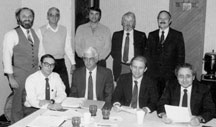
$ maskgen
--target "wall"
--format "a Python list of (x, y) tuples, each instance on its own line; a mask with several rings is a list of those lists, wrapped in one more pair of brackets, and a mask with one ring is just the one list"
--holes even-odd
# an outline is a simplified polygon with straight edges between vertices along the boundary
[[(0, 43), (1, 41), (0, 48), (0, 63), (2, 63), (2, 43), (4, 36), (5, 33), (10, 30), (16, 26), (15, 14), (15, 10), (21, 6), (21, 2), (19, 0), (15, 0), (12, 2), (9, 0), (1, 0), (0, 5), (0, 12), (2, 13), (0, 17)], [(0, 115), (3, 114), (3, 111), (5, 103), (7, 97), (10, 93), (11, 91), (9, 87), (8, 82), (5, 76), (4, 77), (3, 66), (4, 65), (0, 64)]]

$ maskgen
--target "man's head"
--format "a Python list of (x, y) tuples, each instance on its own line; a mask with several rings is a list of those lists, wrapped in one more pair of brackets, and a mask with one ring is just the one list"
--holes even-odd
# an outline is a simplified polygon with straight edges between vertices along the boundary
[(89, 10), (89, 19), (91, 23), (98, 23), (100, 21), (101, 17), (101, 13), (102, 13), (100, 8), (95, 7), (91, 7)]
[(55, 7), (51, 7), (51, 9), (50, 7), (47, 13), (47, 17), (49, 24), (53, 24), (57, 25), (58, 22), (60, 18), (60, 10), (59, 9)]
[(98, 59), (99, 57), (98, 53), (96, 49), (92, 47), (88, 47), (90, 48), (85, 49), (83, 55), (83, 60), (86, 68), (91, 71), (97, 66)]
[(30, 29), (33, 25), (34, 19), (34, 11), (32, 9), (25, 7), (18, 9), (15, 13), (16, 18), (17, 20), (17, 24), (22, 26), (22, 27), (26, 29)]
[(47, 77), (52, 73), (55, 66), (55, 59), (52, 55), (48, 54), (44, 55), (43, 55), (40, 60), (41, 64), (41, 72), (45, 75), (43, 76)]
[(131, 69), (133, 77), (136, 79), (138, 79), (143, 76), (144, 72), (146, 72), (147, 68), (147, 59), (145, 57), (141, 56), (138, 56), (134, 57), (131, 61), (130, 69)]
[(121, 23), (123, 27), (124, 30), (129, 32), (130, 31), (134, 29), (136, 24), (136, 18), (134, 13), (132, 12), (128, 12), (126, 13), (122, 16), (122, 20)]
[(185, 63), (186, 64), (182, 64), (176, 67), (178, 68), (175, 69), (175, 73), (179, 83), (182, 87), (186, 88), (192, 85), (192, 83), (195, 78), (195, 72), (191, 64)]
[(163, 30), (167, 28), (171, 25), (172, 20), (171, 19), (171, 15), (168, 11), (164, 10), (163, 10), (159, 12), (157, 19), (159, 28)]

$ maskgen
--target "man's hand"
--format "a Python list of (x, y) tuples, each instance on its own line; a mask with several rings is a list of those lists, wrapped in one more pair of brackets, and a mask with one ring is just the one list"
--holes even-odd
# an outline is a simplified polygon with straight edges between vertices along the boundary
[(39, 104), (40, 107), (46, 104), (50, 104), (52, 102), (49, 100), (41, 100), (40, 99)]
[(73, 65), (71, 65), (70, 73), (73, 74), (73, 73), (76, 68), (75, 64)]
[(47, 108), (51, 110), (53, 110), (57, 111), (63, 109), (63, 108), (60, 103), (56, 103), (54, 104), (49, 104)]
[(145, 115), (147, 115), (149, 111), (148, 111), (147, 107), (143, 107), (142, 109), (145, 113)]
[(161, 114), (162, 117), (162, 121), (167, 124), (171, 124), (172, 122), (172, 120), (166, 117), (168, 116), (164, 113), (165, 114)]
[(113, 107), (114, 111), (118, 111), (117, 112), (121, 111), (120, 103), (114, 103)]
[(8, 74), (8, 77), (9, 83), (11, 87), (11, 88), (15, 89), (19, 87), (19, 86), (13, 75), (14, 74)]
[(198, 116), (194, 116), (193, 118), (192, 116), (190, 123), (192, 126), (196, 126), (200, 125), (200, 118)]

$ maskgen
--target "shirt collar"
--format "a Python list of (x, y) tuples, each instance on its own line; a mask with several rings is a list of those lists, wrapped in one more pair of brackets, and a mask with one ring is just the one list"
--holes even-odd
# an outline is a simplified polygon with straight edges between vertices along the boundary
[(47, 29), (51, 29), (53, 32), (57, 32), (59, 27), (58, 23), (56, 29), (54, 29), (50, 26), (49, 22), (46, 27)]
[(184, 92), (184, 89), (187, 89), (188, 92), (191, 92), (192, 88), (192, 85), (190, 86), (186, 88), (185, 88), (181, 86), (181, 91)]
[(164, 30), (162, 30), (160, 28), (159, 33), (163, 33), (161, 32), (164, 31), (164, 34), (167, 34), (169, 31), (169, 27)]
[[(96, 72), (97, 68), (97, 66), (90, 72), (94, 73)], [(88, 72), (89, 74), (90, 71), (86, 68), (86, 72)]]
[(53, 73), (53, 72), (47, 77), (45, 77), (41, 70), (40, 71), (40, 72), (43, 78), (44, 76), (44, 79), (47, 78), (50, 79)]
[(132, 30), (129, 32), (124, 30), (124, 33), (125, 37), (128, 32), (131, 36), (133, 34), (134, 30)]
[[(23, 28), (20, 24), (20, 27), (24, 34), (27, 35), (27, 29)], [(29, 28), (29, 30), (30, 30), (30, 29)]]
[(132, 75), (133, 82), (136, 81), (139, 83), (137, 85), (141, 84), (141, 83), (143, 76), (137, 79), (135, 79)]

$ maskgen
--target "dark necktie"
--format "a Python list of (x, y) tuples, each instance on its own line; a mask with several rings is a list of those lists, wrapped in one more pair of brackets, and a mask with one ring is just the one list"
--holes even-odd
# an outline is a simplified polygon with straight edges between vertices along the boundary
[(128, 61), (129, 47), (129, 33), (127, 33), (127, 35), (125, 39), (125, 43), (123, 55), (123, 62), (127, 63), (126, 62)]
[(160, 38), (160, 43), (163, 44), (164, 42), (164, 32), (163, 30)]
[(131, 104), (132, 109), (133, 108), (137, 108), (137, 101), (138, 89), (138, 85), (137, 87), (138, 82), (136, 81), (134, 81), (135, 84), (133, 90)]
[(30, 34), (30, 30), (27, 30), (27, 38), (29, 42), (29, 43), (33, 45), (33, 39), (32, 39)]
[(89, 100), (93, 100), (93, 85), (92, 74), (91, 76), (92, 72), (89, 72), (88, 85), (88, 98)]
[(46, 82), (45, 94), (45, 98), (46, 100), (50, 100), (50, 90), (49, 79), (47, 78), (45, 78)]
[(188, 99), (187, 94), (187, 89), (184, 89), (184, 93), (182, 101), (182, 107), (187, 107), (187, 97)]

